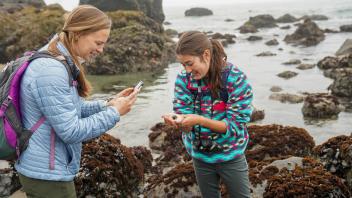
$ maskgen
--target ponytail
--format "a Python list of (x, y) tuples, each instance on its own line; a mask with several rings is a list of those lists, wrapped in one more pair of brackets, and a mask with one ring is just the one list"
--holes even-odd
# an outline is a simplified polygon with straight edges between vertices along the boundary
[(208, 75), (208, 83), (211, 85), (210, 90), (211, 88), (211, 93), (213, 97), (218, 98), (219, 96), (220, 90), (226, 86), (226, 83), (224, 86), (222, 83), (222, 77), (221, 72), (223, 68), (226, 64), (227, 58), (227, 56), (222, 45), (219, 41), (214, 39), (210, 39), (211, 45), (212, 45), (211, 54), (211, 58), (209, 70)]

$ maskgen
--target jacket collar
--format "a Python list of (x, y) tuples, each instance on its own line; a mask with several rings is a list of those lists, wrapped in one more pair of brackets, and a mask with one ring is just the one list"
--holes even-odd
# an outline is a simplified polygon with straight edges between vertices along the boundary
[(67, 49), (61, 41), (58, 41), (57, 43), (57, 47), (58, 49), (63, 55), (64, 56), (66, 61), (69, 65), (71, 69), (72, 73), (74, 79), (77, 79), (80, 72), (80, 70), (74, 63), (72, 59), (72, 57)]

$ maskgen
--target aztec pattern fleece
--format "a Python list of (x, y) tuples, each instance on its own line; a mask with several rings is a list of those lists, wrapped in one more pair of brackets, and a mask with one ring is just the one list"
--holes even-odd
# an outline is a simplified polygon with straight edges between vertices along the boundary
[(228, 92), (228, 99), (226, 103), (219, 98), (215, 99), (211, 97), (211, 93), (208, 85), (201, 78), (200, 83), (202, 92), (200, 96), (196, 96), (191, 90), (198, 90), (198, 80), (193, 79), (183, 70), (176, 78), (174, 94), (173, 107), (175, 113), (180, 114), (196, 114), (200, 111), (202, 116), (210, 119), (222, 121), (226, 123), (227, 129), (226, 133), (220, 133), (214, 132), (207, 128), (195, 126), (194, 129), (200, 129), (200, 139), (213, 137), (212, 138), (216, 143), (226, 148), (222, 151), (218, 152), (203, 152), (193, 148), (192, 143), (195, 139), (195, 132), (193, 131), (188, 133), (184, 131), (182, 135), (183, 142), (188, 153), (193, 157), (207, 163), (217, 163), (231, 160), (241, 156), (244, 152), (248, 142), (249, 138), (247, 130), (246, 123), (250, 121), (250, 117), (253, 109), (251, 105), (253, 97), (252, 88), (248, 83), (247, 78), (244, 73), (230, 63), (228, 63), (224, 70), (229, 70), (226, 86), (227, 94)]

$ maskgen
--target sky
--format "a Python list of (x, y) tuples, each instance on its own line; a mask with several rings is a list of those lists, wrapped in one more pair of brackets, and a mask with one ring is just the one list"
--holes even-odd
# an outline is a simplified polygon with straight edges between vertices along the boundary
[[(191, 6), (202, 6), (213, 5), (221, 3), (222, 5), (227, 4), (233, 4), (234, 2), (239, 3), (247, 3), (262, 2), (271, 1), (269, 2), (278, 1), (283, 1), (281, 0), (235, 0), (237, 1), (231, 0), (163, 0), (163, 7), (168, 6), (180, 6), (184, 5)], [(71, 10), (78, 5), (79, 1), (80, 0), (43, 0), (48, 4), (57, 3), (61, 4), (64, 9), (69, 11), (70, 10)], [(291, 0), (287, 0), (285, 1), (289, 1)]]
[(69, 11), (71, 10), (78, 5), (79, 1), (80, 0), (44, 0), (46, 4), (50, 4), (57, 3), (61, 4), (61, 5), (64, 9)]

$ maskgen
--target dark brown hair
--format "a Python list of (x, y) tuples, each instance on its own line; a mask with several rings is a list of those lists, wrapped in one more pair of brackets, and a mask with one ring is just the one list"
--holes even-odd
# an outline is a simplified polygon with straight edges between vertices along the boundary
[(209, 70), (207, 76), (207, 83), (211, 85), (211, 92), (213, 97), (219, 97), (219, 92), (222, 87), (227, 85), (221, 85), (221, 72), (226, 63), (227, 56), (221, 43), (217, 40), (213, 39), (209, 39), (204, 33), (197, 31), (190, 31), (183, 33), (178, 42), (176, 48), (176, 54), (181, 55), (190, 55), (199, 57), (203, 62), (203, 54), (205, 50), (209, 49), (210, 53), (210, 65)]
[(61, 33), (60, 32), (58, 38), (53, 41), (49, 44), (48, 51), (55, 56), (61, 55), (61, 52), (57, 48), (57, 42), (61, 41), (67, 49), (72, 57), (73, 61), (80, 70), (80, 73), (77, 80), (80, 88), (78, 90), (79, 95), (82, 97), (87, 97), (91, 90), (91, 86), (89, 82), (86, 78), (84, 68), (78, 60), (78, 55), (73, 52), (74, 45), (80, 35), (81, 36), (86, 35), (92, 33), (105, 29), (111, 29), (111, 21), (109, 17), (103, 12), (97, 8), (93, 6), (87, 5), (80, 5), (69, 13), (66, 17), (65, 23)]

